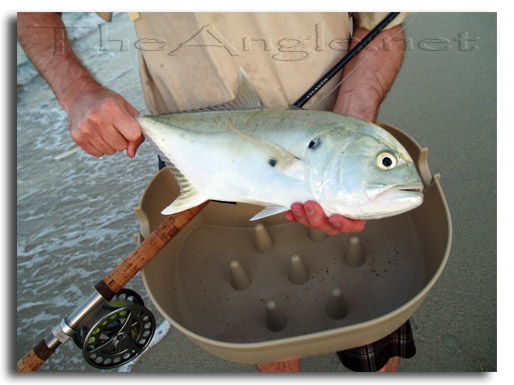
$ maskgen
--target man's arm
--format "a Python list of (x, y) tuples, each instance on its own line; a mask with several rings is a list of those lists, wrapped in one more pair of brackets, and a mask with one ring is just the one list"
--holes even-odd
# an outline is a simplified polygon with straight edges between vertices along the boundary
[(139, 126), (132, 115), (138, 114), (137, 110), (122, 97), (114, 92), (103, 87), (89, 72), (82, 64), (71, 48), (62, 19), (58, 13), (18, 13), (17, 22), (18, 39), (28, 57), (50, 85), (60, 103), (68, 115), (70, 132), (74, 141), (88, 153), (95, 156), (100, 156), (126, 150), (129, 157), (134, 157), (137, 149), (144, 139)]
[[(346, 66), (343, 73), (343, 82), (340, 88), (334, 111), (335, 112), (356, 117), (373, 122), (377, 119), (379, 106), (385, 98), (393, 83), (400, 69), (404, 55), (404, 34), (401, 24), (388, 30), (382, 31), (351, 61)], [(352, 38), (351, 48), (358, 44), (369, 31), (363, 28), (357, 27)]]
[[(393, 83), (400, 69), (404, 54), (404, 35), (401, 24), (388, 30), (382, 31), (370, 42), (366, 48), (357, 54), (353, 60), (348, 63), (344, 70), (343, 77), (348, 76), (341, 85), (335, 107), (334, 112), (357, 117), (373, 122), (377, 119), (379, 107)], [(305, 226), (314, 228), (331, 235), (342, 233), (357, 233), (362, 231), (366, 225), (366, 220), (353, 220), (337, 214), (327, 218), (322, 209), (316, 202), (310, 201), (304, 204), (296, 203), (291, 206), (291, 211), (286, 213), (286, 220), (297, 221)], [(357, 27), (354, 32), (350, 48), (354, 47), (370, 31)]]

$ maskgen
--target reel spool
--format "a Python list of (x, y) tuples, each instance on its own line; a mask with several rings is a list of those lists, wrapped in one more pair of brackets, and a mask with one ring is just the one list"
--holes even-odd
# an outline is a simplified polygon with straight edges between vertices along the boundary
[(155, 332), (156, 324), (153, 314), (145, 307), (142, 298), (132, 290), (122, 289), (113, 299), (102, 306), (88, 317), (82, 327), (74, 334), (73, 339), (76, 345), (80, 348), (87, 363), (92, 366), (101, 369), (111, 369), (125, 364), (140, 355), (149, 344)]

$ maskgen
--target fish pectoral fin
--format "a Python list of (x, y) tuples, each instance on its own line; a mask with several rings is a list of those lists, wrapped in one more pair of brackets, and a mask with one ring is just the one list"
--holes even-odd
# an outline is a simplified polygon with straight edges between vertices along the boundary
[(296, 170), (302, 163), (300, 159), (279, 145), (273, 142), (252, 134), (236, 129), (230, 120), (228, 120), (227, 125), (232, 131), (254, 145), (259, 152), (265, 155), (265, 159), (269, 166), (274, 168), (279, 172), (285, 175), (293, 175)]
[(197, 206), (208, 200), (209, 199), (199, 194), (182, 193), (179, 197), (163, 210), (162, 210), (161, 214), (166, 215), (170, 215), (175, 213), (184, 211)]
[(279, 206), (268, 206), (263, 210), (258, 213), (250, 219), (250, 221), (254, 221), (260, 219), (274, 215), (287, 211), (291, 208), (287, 207)]
[(371, 182), (366, 184), (365, 189), (366, 194), (370, 200), (376, 199), (380, 194), (381, 194), (389, 188), (389, 186), (385, 184), (379, 183), (371, 183)]

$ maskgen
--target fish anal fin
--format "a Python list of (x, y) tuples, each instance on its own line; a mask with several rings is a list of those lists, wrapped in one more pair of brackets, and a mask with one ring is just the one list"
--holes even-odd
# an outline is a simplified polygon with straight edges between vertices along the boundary
[(181, 195), (160, 213), (164, 215), (168, 215), (183, 211), (197, 206), (209, 199), (196, 189), (196, 187), (192, 184), (188, 178), (184, 176), (180, 170), (166, 157), (164, 157), (164, 161), (174, 176), (180, 188)]
[(197, 206), (208, 200), (208, 199), (199, 194), (183, 193), (179, 197), (163, 210), (162, 210), (161, 214), (166, 215), (170, 215), (175, 213), (184, 211)]

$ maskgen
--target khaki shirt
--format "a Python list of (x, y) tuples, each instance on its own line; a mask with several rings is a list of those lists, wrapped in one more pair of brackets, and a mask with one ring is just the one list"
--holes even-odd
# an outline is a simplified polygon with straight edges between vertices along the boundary
[[(135, 44), (139, 52), (141, 80), (148, 109), (153, 114), (182, 111), (211, 106), (229, 101), (236, 96), (239, 67), (244, 69), (267, 108), (285, 108), (293, 103), (346, 54), (349, 44), (350, 23), (348, 13), (230, 13), (131, 13), (138, 39)], [(332, 92), (341, 78), (340, 72), (314, 96), (305, 107), (315, 105), (314, 109), (332, 110), (338, 92)], [(361, 27), (372, 30), (388, 13), (354, 13)], [(406, 15), (402, 14), (395, 18), (388, 28), (401, 24)]]

